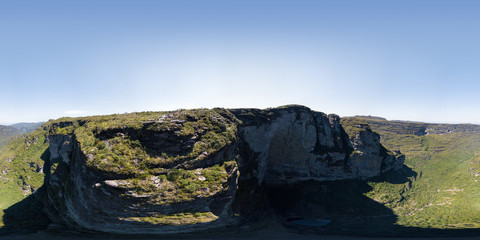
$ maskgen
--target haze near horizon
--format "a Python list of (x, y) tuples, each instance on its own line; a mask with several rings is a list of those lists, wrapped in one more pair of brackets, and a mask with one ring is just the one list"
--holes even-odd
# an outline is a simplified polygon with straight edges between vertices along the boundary
[(22, 1), (4, 1), (0, 3), (0, 80), (3, 90), (0, 96), (0, 123), (35, 122), (67, 116), (79, 116), (144, 111), (174, 110), (179, 108), (244, 107), (266, 108), (289, 104), (300, 104), (325, 113), (335, 113), (342, 116), (371, 115), (393, 119), (432, 122), (480, 123), (479, 99), (476, 94), (479, 88), (480, 38), (480, 2), (476, 1), (276, 1), (106, 1)]

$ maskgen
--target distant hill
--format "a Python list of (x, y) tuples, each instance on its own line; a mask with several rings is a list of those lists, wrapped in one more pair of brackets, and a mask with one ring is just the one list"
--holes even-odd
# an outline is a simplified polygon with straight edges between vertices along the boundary
[(7, 126), (3, 125), (0, 125), (0, 149), (4, 147), (11, 138), (16, 135), (24, 134), (29, 133), (33, 131), (37, 128), (41, 126), (43, 122), (38, 122), (36, 123), (18, 123)]
[(15, 127), (9, 126), (0, 125), (0, 148), (4, 147), (11, 137), (16, 135), (21, 134), (21, 131)]
[(357, 115), (353, 117), (363, 119), (377, 120), (381, 120), (386, 121), (387, 119), (382, 117), (367, 115), (369, 116), (365, 115)]
[(20, 122), (22, 123), (18, 123), (14, 124), (8, 126), (13, 127), (19, 130), (22, 134), (27, 133), (29, 133), (33, 131), (37, 128), (41, 126), (44, 123), (42, 122), (36, 122), (32, 123)]

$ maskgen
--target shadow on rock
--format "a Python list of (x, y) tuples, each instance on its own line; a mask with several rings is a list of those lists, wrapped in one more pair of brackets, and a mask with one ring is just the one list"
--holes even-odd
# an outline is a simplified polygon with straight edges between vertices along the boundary
[[(371, 187), (364, 180), (344, 180), (340, 181), (317, 182), (313, 181), (302, 182), (287, 186), (271, 187), (269, 190), (269, 200), (271, 205), (277, 214), (284, 222), (286, 226), (304, 232), (327, 233), (359, 234), (368, 233), (372, 235), (382, 235), (382, 231), (391, 231), (397, 219), (393, 211), (381, 204), (365, 196), (364, 193), (371, 191)], [(331, 222), (327, 226), (314, 228), (290, 223), (291, 219), (321, 219), (328, 220)]]

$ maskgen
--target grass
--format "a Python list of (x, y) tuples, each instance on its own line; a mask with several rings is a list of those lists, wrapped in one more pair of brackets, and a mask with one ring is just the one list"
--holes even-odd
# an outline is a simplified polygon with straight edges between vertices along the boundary
[[(475, 180), (475, 175), (478, 170), (478, 162), (480, 150), (480, 133), (463, 130), (458, 132), (443, 133), (440, 129), (451, 127), (450, 125), (443, 125), (403, 122), (393, 122), (376, 119), (364, 119), (348, 118), (341, 123), (351, 124), (357, 121), (363, 123), (367, 122), (373, 130), (381, 134), (382, 144), (393, 150), (399, 150), (406, 155), (405, 164), (410, 167), (417, 173), (417, 177), (410, 177), (408, 182), (395, 184), (387, 181), (372, 181), (368, 183), (373, 189), (365, 195), (389, 208), (398, 216), (396, 224), (400, 226), (411, 227), (447, 229), (475, 228), (480, 227), (480, 184)], [(417, 135), (422, 126), (426, 129), (434, 128), (443, 134)], [(469, 124), (466, 128), (472, 128)]]
[(21, 133), (21, 131), (15, 128), (10, 126), (6, 126), (0, 125), (0, 149), (4, 147), (12, 137)]
[[(45, 140), (46, 136), (46, 131), (39, 129), (25, 136), (18, 136), (8, 143), (0, 152), (0, 212), (3, 217), (3, 211), (18, 202), (19, 202), (38, 189), (43, 185), (44, 177), (43, 169), (44, 163), (42, 156), (49, 146)], [(0, 225), (4, 224), (1, 217), (0, 219)]]
[(214, 221), (219, 218), (211, 212), (188, 212), (184, 213), (178, 213), (167, 215), (157, 215), (145, 217), (131, 217), (124, 219), (120, 220), (126, 220), (138, 222), (146, 222), (154, 224), (169, 225), (188, 225), (201, 223), (205, 223)]
[[(91, 117), (75, 119), (60, 119), (53, 123), (49, 134), (75, 134), (76, 138), (84, 152), (88, 156), (87, 165), (100, 171), (114, 174), (135, 175), (142, 175), (156, 167), (164, 167), (178, 162), (199, 160), (218, 151), (236, 139), (237, 124), (236, 119), (227, 110), (219, 109), (208, 110), (203, 109), (172, 112), (151, 112), (104, 116)], [(165, 142), (173, 142), (184, 148), (170, 151), (166, 151), (177, 146), (151, 146), (154, 142), (162, 139), (149, 139), (154, 134), (167, 134), (169, 139), (163, 139)], [(61, 127), (57, 127), (68, 120), (71, 122)], [(184, 144), (190, 140), (193, 145)], [(162, 147), (167, 150), (161, 151)]]
[(342, 121), (342, 125), (346, 133), (350, 136), (354, 136), (359, 133), (364, 131), (369, 128), (368, 124), (360, 119), (356, 119), (347, 118), (340, 120)]
[(145, 195), (149, 196), (148, 203), (155, 204), (168, 204), (186, 201), (191, 201), (200, 198), (210, 197), (229, 188), (227, 182), (230, 176), (227, 169), (231, 169), (237, 166), (235, 161), (230, 161), (222, 164), (218, 164), (207, 168), (193, 170), (177, 169), (165, 169), (163, 173), (158, 175), (146, 175), (142, 177), (129, 178), (124, 180), (120, 180), (118, 189), (123, 189), (127, 192), (123, 194), (125, 198), (132, 195)]

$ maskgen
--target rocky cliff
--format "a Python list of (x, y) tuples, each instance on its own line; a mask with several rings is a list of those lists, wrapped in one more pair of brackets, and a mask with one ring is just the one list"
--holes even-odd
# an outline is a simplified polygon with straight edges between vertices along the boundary
[(287, 107), (267, 110), (258, 110), (246, 109), (230, 110), (244, 123), (239, 126), (239, 136), (251, 152), (247, 161), (252, 162), (257, 166), (254, 173), (260, 184), (264, 181), (268, 184), (283, 184), (309, 180), (326, 181), (359, 178), (363, 179), (376, 176), (391, 169), (399, 169), (403, 163), (403, 157), (397, 158), (380, 144), (380, 137), (367, 126), (358, 126), (359, 131), (353, 132), (349, 136), (341, 125), (339, 116), (333, 114), (329, 115), (319, 112), (312, 111), (308, 108), (300, 106)]
[(48, 158), (45, 163), (45, 184), (48, 192), (43, 200), (45, 211), (54, 226), (82, 231), (157, 234), (187, 232), (237, 224), (247, 217), (263, 214), (251, 209), (268, 209), (269, 203), (266, 188), (292, 185), (308, 181), (329, 181), (345, 179), (366, 179), (388, 171), (402, 168), (404, 156), (389, 151), (380, 144), (380, 137), (366, 125), (356, 125), (345, 130), (338, 116), (316, 112), (302, 106), (287, 106), (273, 109), (212, 109), (182, 110), (170, 112), (150, 112), (71, 119), (61, 119), (45, 123), (44, 129), (49, 141)]

